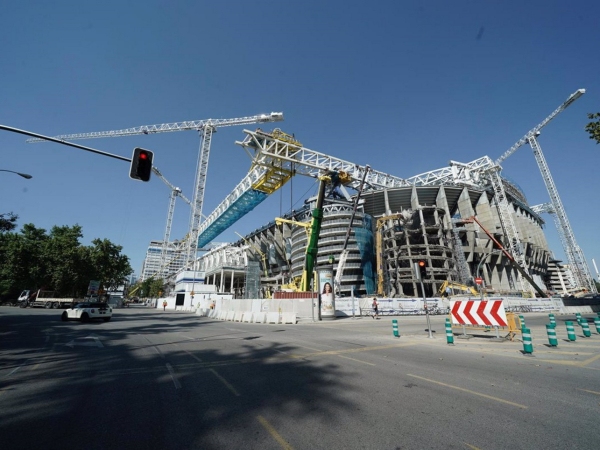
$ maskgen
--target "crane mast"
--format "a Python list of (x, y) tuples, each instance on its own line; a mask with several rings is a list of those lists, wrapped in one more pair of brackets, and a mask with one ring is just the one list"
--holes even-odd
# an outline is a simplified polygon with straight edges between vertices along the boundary
[(163, 278), (168, 276), (168, 268), (166, 262), (166, 257), (168, 244), (170, 241), (170, 237), (175, 205), (176, 198), (180, 197), (189, 205), (191, 205), (190, 200), (183, 195), (182, 190), (169, 182), (162, 174), (159, 169), (154, 166), (153, 165), (152, 170), (171, 190), (170, 198), (167, 217), (166, 226), (161, 248), (160, 269), (161, 273), (160, 274)]
[(596, 286), (589, 269), (582, 250), (577, 243), (565, 210), (552, 177), (546, 161), (535, 135), (529, 137), (528, 141), (532, 149), (551, 200), (552, 206), (556, 214), (556, 218), (555, 222), (559, 228), (558, 231), (560, 237), (568, 260), (571, 267), (571, 271), (576, 282), (576, 287), (588, 289), (591, 293), (597, 293)]

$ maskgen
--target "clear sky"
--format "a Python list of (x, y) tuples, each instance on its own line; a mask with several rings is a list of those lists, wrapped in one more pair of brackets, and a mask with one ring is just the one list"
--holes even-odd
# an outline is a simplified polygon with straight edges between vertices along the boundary
[[(588, 113), (600, 111), (600, 1), (464, 1), (246, 0), (194, 1), (5, 1), (0, 16), (1, 67), (0, 76), (0, 124), (48, 135), (101, 131), (188, 120), (233, 118), (277, 111), (286, 116), (277, 126), (294, 135), (308, 148), (405, 178), (446, 166), (450, 160), (469, 162), (485, 155), (496, 159), (581, 87), (588, 92), (544, 128), (539, 140), (578, 242), (595, 274), (591, 259), (600, 260), (598, 189), (599, 146), (584, 133)], [(129, 163), (51, 143), (30, 144), (20, 135), (0, 130), (0, 168), (33, 174), (30, 180), (0, 171), (0, 212), (18, 213), (20, 226), (28, 222), (48, 230), (55, 225), (82, 225), (85, 246), (95, 238), (106, 238), (123, 247), (138, 275), (149, 241), (164, 238), (170, 191), (156, 176), (148, 184), (128, 179)], [(80, 141), (76, 142), (129, 158), (136, 145), (155, 151), (155, 164), (166, 178), (192, 200), (200, 139), (195, 131)], [(222, 128), (213, 136), (203, 212), (207, 216), (248, 172), (250, 161), (243, 149), (233, 143), (244, 138), (243, 127)], [(317, 188), (312, 179), (295, 179), (216, 239), (229, 242), (301, 204)], [(522, 187), (531, 206), (550, 201), (531, 149), (525, 145), (503, 163), (503, 174)], [(183, 238), (189, 227), (189, 207), (180, 200), (176, 206), (171, 238)], [(551, 216), (545, 216), (547, 240), (556, 257), (565, 259)]]

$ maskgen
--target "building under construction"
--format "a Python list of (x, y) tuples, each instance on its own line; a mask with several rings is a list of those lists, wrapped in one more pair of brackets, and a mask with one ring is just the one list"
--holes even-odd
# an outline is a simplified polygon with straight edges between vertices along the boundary
[[(349, 253), (341, 279), (340, 294), (357, 296), (378, 294), (393, 297), (420, 296), (420, 286), (412, 266), (418, 260), (426, 260), (428, 268), (424, 284), (426, 296), (439, 295), (439, 289), (446, 280), (470, 286), (476, 277), (481, 277), (490, 292), (529, 295), (529, 287), (523, 285), (516, 269), (479, 225), (464, 219), (476, 216), (485, 228), (501, 243), (505, 240), (500, 219), (492, 190), (441, 184), (434, 186), (414, 186), (376, 190), (364, 193), (362, 205), (353, 220), (348, 247)], [(286, 223), (277, 225), (274, 220), (234, 244), (213, 250), (199, 259), (198, 269), (205, 273), (206, 279), (220, 287), (225, 292), (232, 292), (238, 297), (268, 297), (272, 291), (291, 288), (302, 272), (307, 241), (306, 227)], [(549, 277), (548, 268), (551, 257), (543, 231), (544, 220), (527, 205), (525, 196), (515, 185), (503, 180), (529, 272), (536, 283), (545, 290)], [(337, 265), (352, 214), (352, 203), (342, 200), (326, 199), (323, 209), (323, 220), (319, 237), (316, 269)], [(298, 222), (310, 222), (312, 204), (308, 203), (289, 217)], [(249, 266), (260, 284), (260, 290), (246, 293), (245, 283)]]

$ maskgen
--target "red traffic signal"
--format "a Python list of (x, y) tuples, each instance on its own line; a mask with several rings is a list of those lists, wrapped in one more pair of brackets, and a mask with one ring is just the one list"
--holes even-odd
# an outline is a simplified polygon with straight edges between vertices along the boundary
[(419, 260), (417, 263), (418, 268), (419, 272), (420, 279), (423, 280), (426, 278), (427, 274), (427, 264), (425, 260)]
[(151, 151), (140, 148), (135, 148), (132, 156), (130, 168), (130, 178), (139, 180), (147, 182), (150, 178), (152, 170), (153, 152)]

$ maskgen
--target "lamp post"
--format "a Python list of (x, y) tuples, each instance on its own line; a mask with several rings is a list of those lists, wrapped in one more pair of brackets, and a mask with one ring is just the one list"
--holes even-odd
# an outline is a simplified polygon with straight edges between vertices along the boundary
[(0, 169), (0, 171), (13, 173), (18, 175), (26, 179), (31, 179), (32, 177), (32, 175), (27, 174), (14, 171), (10, 170)]

